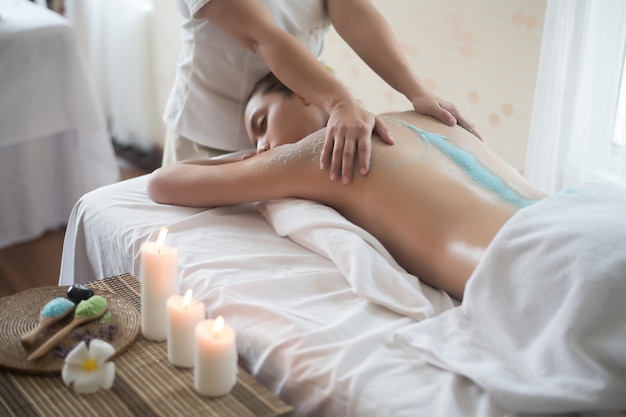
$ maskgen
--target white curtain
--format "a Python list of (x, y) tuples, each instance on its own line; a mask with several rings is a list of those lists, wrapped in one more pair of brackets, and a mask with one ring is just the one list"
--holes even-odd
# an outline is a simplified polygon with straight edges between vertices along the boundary
[[(594, 181), (609, 181), (626, 185), (626, 152), (623, 146), (616, 145), (615, 137), (626, 114), (624, 108), (620, 108), (620, 90), (624, 83), (624, 64), (626, 49), (626, 0), (548, 0), (547, 5), (534, 105), (529, 136), (529, 142), (524, 173), (530, 182), (545, 191), (553, 193), (577, 184)], [(622, 92), (622, 107), (626, 96), (626, 92)]]
[(164, 129), (157, 98), (156, 75), (153, 55), (155, 46), (153, 27), (154, 0), (66, 0), (66, 16), (74, 25), (85, 53), (112, 136), (120, 143), (134, 145), (143, 149), (149, 149), (161, 142)]

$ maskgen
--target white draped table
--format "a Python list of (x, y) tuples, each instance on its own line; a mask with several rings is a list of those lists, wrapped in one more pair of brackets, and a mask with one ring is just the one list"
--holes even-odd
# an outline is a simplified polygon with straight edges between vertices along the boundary
[(0, 0), (0, 248), (36, 238), (46, 231), (66, 224), (73, 205), (84, 193), (119, 180), (119, 171), (103, 112), (95, 96), (94, 88), (79, 49), (74, 29), (64, 17), (26, 0)]

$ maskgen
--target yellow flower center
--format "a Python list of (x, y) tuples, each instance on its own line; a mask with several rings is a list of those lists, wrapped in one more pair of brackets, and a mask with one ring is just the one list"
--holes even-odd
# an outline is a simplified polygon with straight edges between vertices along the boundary
[(82, 364), (82, 366), (85, 371), (90, 372), (94, 371), (98, 369), (98, 365), (97, 361), (93, 358), (89, 358), (85, 360), (84, 360)]

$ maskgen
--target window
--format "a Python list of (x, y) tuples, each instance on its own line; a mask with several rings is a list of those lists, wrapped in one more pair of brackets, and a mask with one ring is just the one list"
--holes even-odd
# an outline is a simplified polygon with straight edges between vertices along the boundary
[(544, 190), (552, 193), (582, 183), (600, 181), (607, 181), (626, 185), (626, 24), (626, 2), (622, 0), (589, 1), (581, 0), (548, 0), (545, 18), (541, 53), (525, 169), (525, 175), (531, 183)]

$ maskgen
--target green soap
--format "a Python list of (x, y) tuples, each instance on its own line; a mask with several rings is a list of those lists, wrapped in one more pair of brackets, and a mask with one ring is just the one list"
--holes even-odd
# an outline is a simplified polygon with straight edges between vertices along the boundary
[(106, 324), (110, 322), (111, 320), (112, 315), (110, 311), (107, 311), (98, 321), (99, 324)]
[(96, 316), (100, 314), (107, 309), (107, 302), (105, 298), (98, 295), (96, 295), (88, 299), (81, 301), (76, 308), (75, 317), (78, 318), (84, 318)]

